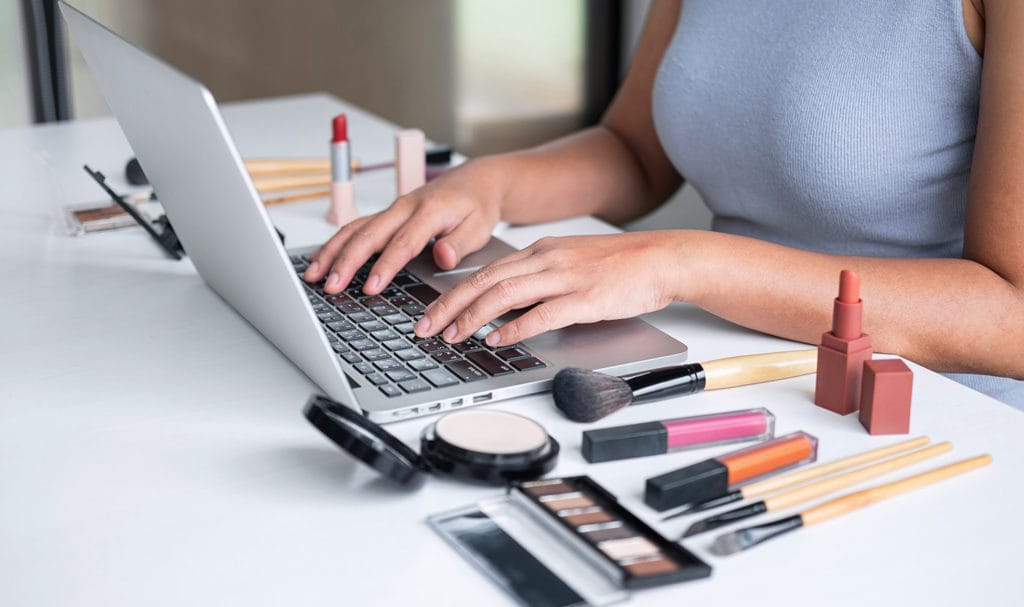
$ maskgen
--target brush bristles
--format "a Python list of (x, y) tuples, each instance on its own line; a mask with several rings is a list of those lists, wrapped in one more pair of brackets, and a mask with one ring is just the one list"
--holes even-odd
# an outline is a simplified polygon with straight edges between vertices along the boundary
[(726, 533), (718, 536), (710, 548), (711, 552), (719, 556), (728, 556), (745, 549), (750, 546), (750, 541), (749, 534), (743, 533), (747, 530), (740, 530), (734, 532)]
[(553, 381), (553, 395), (556, 406), (569, 418), (578, 422), (594, 422), (630, 404), (633, 399), (633, 394), (628, 384), (620, 378), (578, 368), (566, 368), (557, 373)]

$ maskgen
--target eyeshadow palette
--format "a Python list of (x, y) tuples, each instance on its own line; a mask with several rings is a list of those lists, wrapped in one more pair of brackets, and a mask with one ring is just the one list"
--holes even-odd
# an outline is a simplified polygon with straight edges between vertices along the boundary
[(523, 482), (510, 487), (506, 496), (482, 501), (474, 505), (429, 517), (428, 523), (472, 563), (522, 603), (558, 607), (583, 604), (602, 605), (628, 598), (628, 590), (656, 586), (707, 577), (712, 573), (710, 567), (681, 546), (664, 538), (625, 508), (609, 493), (589, 477), (577, 477)]

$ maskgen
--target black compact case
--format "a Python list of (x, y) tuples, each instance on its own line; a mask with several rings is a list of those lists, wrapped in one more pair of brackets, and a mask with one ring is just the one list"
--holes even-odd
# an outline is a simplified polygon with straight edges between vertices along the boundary
[[(304, 414), (308, 421), (339, 447), (401, 486), (416, 487), (421, 486), (428, 472), (439, 472), (461, 479), (491, 484), (500, 484), (538, 478), (555, 467), (560, 445), (536, 423), (522, 416), (502, 411), (471, 409), (447, 414), (423, 430), (419, 454), (380, 426), (349, 407), (323, 396), (314, 395), (305, 405)], [(456, 418), (469, 422), (469, 426), (479, 426), (482, 431), (494, 431), (512, 425), (524, 427), (537, 437), (520, 448), (487, 450), (483, 447), (474, 449), (461, 445), (443, 432), (446, 422)]]

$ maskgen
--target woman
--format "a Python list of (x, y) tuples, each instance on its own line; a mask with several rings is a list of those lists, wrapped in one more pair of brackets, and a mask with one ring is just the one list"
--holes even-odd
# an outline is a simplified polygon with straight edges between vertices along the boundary
[(633, 316), (685, 300), (740, 325), (793, 340), (816, 343), (829, 321), (839, 270), (858, 270), (870, 309), (864, 323), (877, 351), (894, 353), (939, 371), (965, 373), (954, 378), (1022, 408), (1024, 403), (1024, 327), (1024, 49), (1024, 4), (1016, 0), (933, 0), (929, 2), (871, 2), (668, 0), (654, 2), (628, 75), (599, 125), (532, 150), (477, 159), (395, 202), (387, 211), (345, 225), (315, 256), (306, 280), (327, 279), (326, 291), (339, 292), (373, 252), (381, 251), (363, 291), (380, 293), (397, 271), (435, 237), (433, 257), (444, 270), (484, 244), (496, 222), (531, 223), (587, 214), (622, 223), (652, 210), (689, 178), (715, 215), (713, 231), (669, 230), (616, 235), (544, 239), (481, 270), (433, 303), (416, 326), (416, 334), (458, 342), (501, 313), (542, 302), (487, 337), (492, 345), (509, 344), (567, 324)]

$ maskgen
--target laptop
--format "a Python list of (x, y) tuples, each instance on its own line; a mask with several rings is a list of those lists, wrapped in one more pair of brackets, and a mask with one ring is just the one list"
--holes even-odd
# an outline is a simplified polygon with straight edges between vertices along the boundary
[[(411, 328), (425, 304), (466, 276), (466, 272), (437, 270), (428, 250), (412, 261), (381, 296), (366, 297), (356, 282), (339, 296), (325, 295), (321, 285), (309, 285), (299, 278), (315, 248), (286, 252), (253, 185), (213, 97), (203, 85), (128, 42), (78, 10), (61, 1), (60, 8), (106, 100), (159, 196), (165, 211), (192, 262), (205, 283), (280, 350), (330, 397), (382, 423), (546, 391), (559, 368), (575, 366), (623, 375), (685, 360), (687, 346), (637, 318), (573, 326), (495, 350), (476, 337), (460, 344), (415, 338)], [(478, 267), (515, 250), (494, 237), (483, 249), (467, 257), (459, 268)]]

